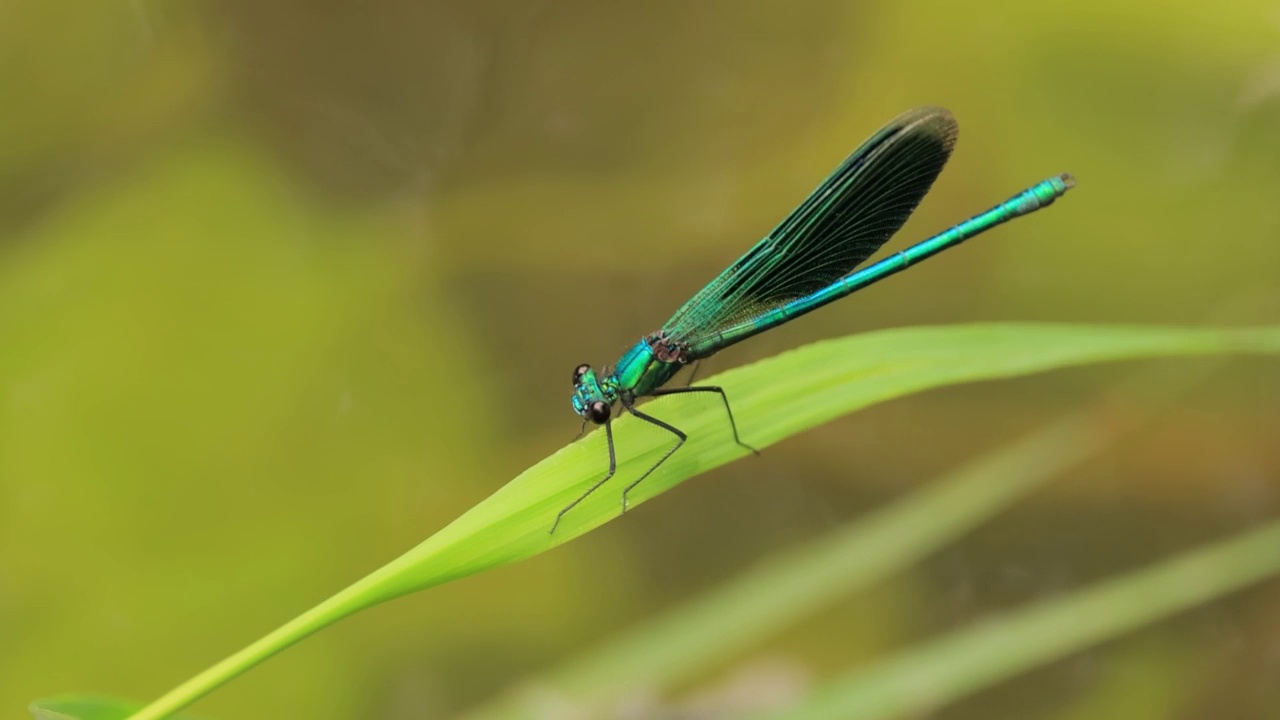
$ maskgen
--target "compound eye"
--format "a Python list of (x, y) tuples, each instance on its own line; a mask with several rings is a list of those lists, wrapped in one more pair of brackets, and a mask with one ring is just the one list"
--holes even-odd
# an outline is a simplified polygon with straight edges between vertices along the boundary
[(608, 421), (611, 413), (611, 408), (609, 404), (598, 400), (591, 403), (588, 408), (588, 417), (594, 424), (599, 425)]
[(573, 384), (577, 386), (585, 374), (591, 370), (590, 364), (581, 364), (574, 369), (573, 374)]

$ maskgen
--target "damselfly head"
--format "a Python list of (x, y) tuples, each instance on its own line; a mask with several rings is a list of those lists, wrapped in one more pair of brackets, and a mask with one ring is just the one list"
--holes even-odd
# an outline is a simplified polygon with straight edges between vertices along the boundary
[[(574, 369), (573, 376), (573, 381), (575, 389), (572, 401), (573, 407), (576, 413), (597, 425), (603, 424), (609, 420), (611, 413), (612, 399), (605, 391), (592, 367), (586, 364), (581, 364)], [(603, 371), (608, 373), (608, 367)]]

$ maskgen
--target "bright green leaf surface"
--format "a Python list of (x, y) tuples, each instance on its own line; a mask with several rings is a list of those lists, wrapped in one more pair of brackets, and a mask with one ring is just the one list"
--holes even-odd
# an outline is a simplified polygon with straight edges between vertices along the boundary
[[(933, 387), (969, 381), (1007, 377), (1097, 362), (1165, 356), (1280, 352), (1280, 328), (1224, 329), (1026, 324), (912, 328), (866, 334), (814, 344), (707, 380), (724, 387), (732, 399), (744, 440), (762, 448), (848, 412), (882, 401)], [(619, 443), (618, 479), (569, 513), (554, 536), (547, 534), (556, 512), (599, 478), (606, 460), (602, 432), (594, 432), (582, 442), (573, 443), (528, 470), (419, 546), (289, 623), (179, 687), (134, 717), (139, 720), (163, 717), (303, 637), (355, 611), (404, 594), (534, 555), (618, 517), (620, 485), (642, 472), (670, 445), (668, 436), (625, 416), (614, 424)], [(650, 411), (688, 431), (691, 441), (631, 496), (634, 505), (695, 475), (740, 457), (745, 451), (728, 441), (728, 427), (719, 402), (672, 402), (668, 400), (648, 404)]]
[[(724, 387), (731, 398), (744, 441), (761, 448), (870, 404), (934, 387), (970, 381), (1023, 375), (1052, 369), (1122, 359), (1243, 352), (1280, 353), (1280, 328), (1225, 330), (1174, 328), (1027, 325), (981, 325), (893, 330), (816, 343), (706, 380)], [(620, 515), (619, 486), (651, 466), (670, 445), (670, 435), (624, 416), (613, 424), (619, 447), (618, 482), (604, 488), (566, 515), (555, 535), (547, 534), (556, 513), (599, 479), (605, 467), (604, 433), (598, 430), (582, 442), (572, 443), (528, 470), (433, 537), (384, 569), (375, 596), (385, 599), (530, 556), (575, 537)], [(691, 441), (631, 494), (632, 507), (692, 477), (747, 454), (732, 442), (722, 406), (714, 398), (702, 402), (669, 398), (645, 405), (649, 411), (687, 431)]]

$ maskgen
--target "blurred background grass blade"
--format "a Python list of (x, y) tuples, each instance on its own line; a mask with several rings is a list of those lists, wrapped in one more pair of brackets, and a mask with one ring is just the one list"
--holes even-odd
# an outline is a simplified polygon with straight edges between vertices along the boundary
[(876, 720), (882, 718), (911, 717), (926, 713), (1021, 672), (1256, 583), (1280, 572), (1280, 522), (1274, 522), (1064, 597), (990, 619), (899, 656), (829, 681), (796, 707), (781, 712), (761, 714), (752, 720)]
[[(85, 694), (64, 696), (35, 701), (28, 707), (34, 720), (123, 720), (140, 707), (139, 703), (109, 697)], [(187, 714), (174, 716), (176, 720), (192, 720)]]
[(807, 545), (779, 554), (724, 586), (684, 604), (661, 618), (638, 624), (613, 643), (574, 659), (568, 665), (522, 684), (515, 697), (465, 716), (466, 720), (508, 720), (543, 717), (548, 700), (591, 716), (608, 716), (607, 708), (631, 694), (665, 695), (673, 686), (730, 658), (841, 597), (904, 568), (1011, 505), (1067, 467), (1095, 453), (1111, 436), (1097, 415), (1084, 413), (1065, 419), (979, 459), (890, 506)]
[[(898, 329), (820, 342), (707, 379), (729, 392), (746, 439), (761, 447), (873, 403), (947, 384), (1012, 376), (1095, 362), (1161, 356), (1280, 352), (1280, 328), (1245, 328), (1235, 329), (1023, 324)], [(417, 547), (237, 653), (177, 687), (138, 714), (137, 720), (153, 720), (182, 707), (293, 643), (346, 616), (383, 601), (535, 555), (618, 517), (617, 495), (606, 486), (569, 514), (554, 536), (548, 534), (550, 518), (602, 472), (602, 433), (597, 430), (581, 442), (574, 442), (529, 469)], [(722, 407), (713, 403), (657, 402), (664, 418), (689, 432), (690, 442), (634, 493), (637, 504), (699, 473), (738, 458), (744, 451), (727, 439)], [(615, 422), (615, 431), (626, 440), (618, 468), (620, 478), (643, 469), (668, 446), (659, 433), (643, 434), (629, 416)]]

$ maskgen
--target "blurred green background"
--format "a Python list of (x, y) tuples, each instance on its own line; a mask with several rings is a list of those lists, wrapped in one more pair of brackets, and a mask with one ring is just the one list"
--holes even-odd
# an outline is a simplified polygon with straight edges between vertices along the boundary
[[(952, 108), (964, 131), (948, 169), (894, 248), (948, 226), (1055, 172), (1073, 171), (1080, 185), (1063, 203), (838, 305), (715, 357), (707, 374), (824, 337), (893, 326), (999, 320), (1249, 324), (1280, 319), (1280, 4), (1258, 1), (1079, 0), (1071, 3), (802, 2), (374, 2), (19, 2), (0, 5), (0, 625), (0, 706), (9, 717), (34, 697), (78, 689), (149, 699), (407, 549), (575, 435), (568, 376), (577, 362), (608, 363), (782, 217), (862, 139), (903, 109), (928, 102)], [(199, 704), (208, 717), (446, 718), (735, 574), (777, 549), (814, 537), (1084, 401), (1122, 417), (1164, 397), (1208, 360), (1145, 365), (1142, 389), (1116, 388), (1135, 368), (1101, 368), (939, 391), (873, 408), (719, 470), (556, 552), (389, 604), (321, 632)], [(703, 679), (695, 694), (762, 667), (802, 682), (1000, 610), (1055, 595), (1272, 517), (1280, 507), (1280, 380), (1271, 361), (1233, 360), (1138, 434), (908, 575), (856, 597)], [(1280, 713), (1280, 584), (1272, 583), (987, 691), (936, 717), (1273, 717)]]

